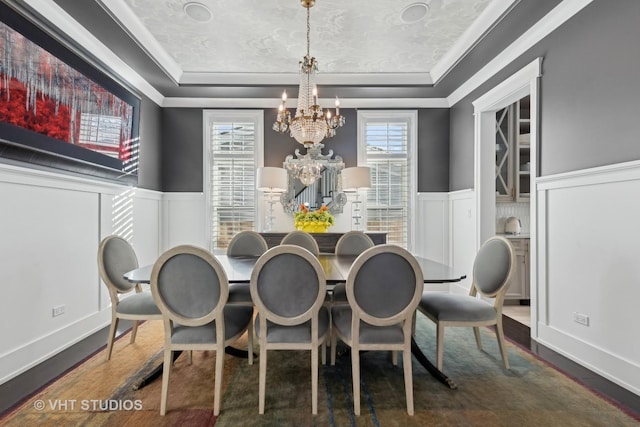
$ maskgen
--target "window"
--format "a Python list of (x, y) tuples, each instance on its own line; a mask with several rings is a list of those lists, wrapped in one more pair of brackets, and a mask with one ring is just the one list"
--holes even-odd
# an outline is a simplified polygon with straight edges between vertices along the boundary
[(358, 164), (371, 167), (371, 188), (367, 191), (366, 216), (367, 231), (387, 232), (387, 242), (411, 249), (413, 241), (411, 233), (412, 227), (412, 211), (416, 190), (416, 167), (417, 111), (358, 111)]
[(210, 245), (212, 249), (225, 249), (233, 236), (241, 230), (255, 230), (258, 206), (255, 179), (256, 168), (262, 163), (263, 111), (234, 111), (212, 110), (204, 112), (205, 140), (205, 190)]

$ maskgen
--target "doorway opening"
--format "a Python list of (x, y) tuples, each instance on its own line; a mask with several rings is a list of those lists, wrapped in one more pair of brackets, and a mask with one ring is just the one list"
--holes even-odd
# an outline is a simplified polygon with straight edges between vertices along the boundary
[[(529, 216), (528, 231), (528, 241), (525, 248), (528, 253), (528, 266), (523, 265), (517, 272), (521, 278), (528, 279), (530, 304), (516, 310), (529, 311), (529, 321), (532, 337), (537, 337), (537, 280), (536, 237), (537, 233), (536, 214), (536, 178), (538, 171), (537, 153), (538, 137), (538, 110), (539, 106), (538, 85), (541, 70), (542, 58), (537, 59), (514, 74), (473, 102), (475, 119), (475, 170), (474, 183), (476, 203), (476, 243), (478, 248), (487, 238), (513, 230), (512, 226), (506, 227), (507, 218), (526, 215), (515, 213), (511, 216), (507, 213), (524, 209)], [(504, 150), (504, 145), (499, 149), (497, 126), (500, 122), (500, 112), (507, 108), (513, 111), (520, 103), (524, 104), (528, 103), (528, 136), (521, 137), (520, 123), (512, 119), (510, 128), (511, 136), (506, 138), (506, 144), (511, 155), (506, 161), (502, 162), (500, 149)], [(527, 150), (519, 150), (518, 141), (521, 138), (523, 146), (526, 138), (528, 144)], [(499, 206), (499, 201), (511, 204), (506, 210)], [(511, 240), (517, 253), (521, 253), (516, 246), (522, 243)], [(500, 187), (504, 178), (508, 191)], [(528, 210), (522, 204), (524, 199), (528, 200)], [(522, 219), (520, 219), (520, 232), (522, 232)]]

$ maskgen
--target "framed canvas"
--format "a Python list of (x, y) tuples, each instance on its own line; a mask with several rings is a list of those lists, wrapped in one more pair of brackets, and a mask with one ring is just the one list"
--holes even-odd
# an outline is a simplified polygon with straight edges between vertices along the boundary
[(4, 3), (0, 3), (0, 157), (41, 168), (48, 168), (133, 184), (137, 183), (140, 99), (95, 66), (85, 60), (24, 16)]

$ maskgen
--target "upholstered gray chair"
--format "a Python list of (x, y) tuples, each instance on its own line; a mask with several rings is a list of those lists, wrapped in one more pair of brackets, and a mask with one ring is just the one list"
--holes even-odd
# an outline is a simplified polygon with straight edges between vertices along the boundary
[[(318, 347), (322, 345), (323, 363), (326, 362), (326, 341), (329, 329), (329, 314), (323, 303), (326, 292), (326, 282), (325, 275), (319, 260), (306, 249), (293, 245), (280, 245), (270, 249), (258, 260), (252, 273), (250, 284), (252, 297), (258, 311), (255, 322), (255, 330), (258, 337), (260, 349), (259, 365), (259, 413), (264, 415), (266, 382), (267, 350), (311, 350), (312, 413), (317, 415), (318, 385)], [(297, 378), (298, 373), (289, 373)]]
[[(165, 333), (163, 374), (160, 412), (163, 416), (166, 412), (169, 380), (172, 368), (174, 351), (216, 350), (214, 397), (214, 415), (218, 416), (220, 409), (224, 356), (225, 346), (242, 336), (252, 321), (253, 307), (226, 304), (228, 297), (228, 281), (224, 270), (212, 254), (204, 249), (186, 245), (182, 245), (169, 250), (160, 256), (154, 265), (151, 276), (151, 287), (153, 296), (163, 315)], [(251, 347), (252, 337), (249, 333), (248, 339)]]
[(268, 246), (266, 241), (263, 236), (256, 232), (249, 230), (241, 231), (234, 235), (227, 248), (227, 256), (237, 256), (258, 257), (268, 250)]
[[(371, 238), (362, 231), (353, 230), (346, 233), (341, 236), (336, 244), (335, 251), (335, 255), (356, 256), (375, 245)], [(332, 303), (347, 303), (346, 291), (346, 287), (344, 283), (339, 283), (334, 287), (332, 295)]]
[(338, 338), (351, 347), (354, 411), (356, 415), (360, 415), (360, 351), (385, 350), (402, 351), (407, 411), (410, 416), (414, 414), (411, 350), (411, 339), (414, 316), (423, 291), (423, 274), (418, 262), (407, 250), (395, 245), (386, 244), (375, 246), (365, 251), (356, 259), (348, 274), (346, 285), (347, 304), (334, 305), (331, 310), (332, 322), (331, 363), (335, 365), (336, 343)]
[[(162, 319), (161, 313), (154, 301), (150, 292), (144, 292), (139, 284), (135, 284), (128, 281), (123, 277), (125, 273), (138, 268), (138, 261), (133, 247), (124, 239), (118, 236), (113, 235), (104, 238), (99, 245), (97, 259), (100, 277), (107, 287), (111, 301), (112, 319), (107, 344), (106, 359), (110, 361), (116, 331), (120, 319), (134, 320), (131, 334), (130, 343), (135, 342), (139, 322), (143, 320), (158, 320)], [(124, 298), (120, 297), (126, 294), (131, 294)]]
[(316, 256), (318, 256), (320, 251), (317, 243), (315, 239), (309, 233), (299, 230), (294, 230), (285, 235), (281, 242), (282, 245), (286, 244), (290, 245), (294, 245), (302, 247), (306, 249)]
[[(268, 246), (266, 240), (258, 232), (248, 230), (242, 231), (234, 235), (227, 248), (227, 257), (258, 257), (268, 250)], [(229, 299), (228, 303), (249, 305), (253, 306), (250, 291), (250, 287), (248, 283), (237, 283), (230, 286), (229, 293)]]
[[(437, 325), (437, 348), (436, 365), (438, 369), (442, 371), (443, 361), (444, 328), (450, 326), (458, 326), (473, 327), (478, 349), (482, 349), (479, 327), (483, 326), (496, 325), (496, 334), (501, 355), (505, 369), (509, 368), (502, 323), (502, 308), (505, 294), (510, 278), (515, 267), (516, 258), (514, 248), (508, 240), (500, 236), (490, 238), (481, 246), (474, 260), (472, 284), (469, 295), (462, 295), (434, 292), (424, 292), (418, 309)], [(493, 305), (477, 296), (493, 299)]]

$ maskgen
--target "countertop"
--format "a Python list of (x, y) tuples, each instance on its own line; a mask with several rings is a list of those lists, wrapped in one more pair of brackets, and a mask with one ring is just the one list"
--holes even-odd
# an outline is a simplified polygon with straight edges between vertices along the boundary
[(513, 234), (497, 233), (498, 236), (504, 237), (508, 239), (529, 239), (531, 234), (527, 233)]

